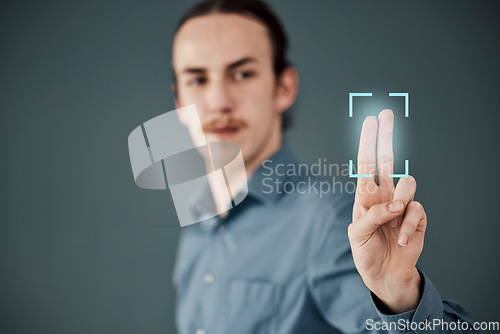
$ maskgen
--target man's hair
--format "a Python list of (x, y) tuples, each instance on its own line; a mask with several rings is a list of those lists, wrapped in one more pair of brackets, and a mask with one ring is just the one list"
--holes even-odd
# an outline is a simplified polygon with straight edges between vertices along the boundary
[[(288, 45), (288, 40), (281, 23), (278, 17), (266, 3), (258, 0), (206, 0), (192, 6), (181, 18), (175, 30), (175, 35), (178, 31), (189, 19), (214, 13), (237, 14), (253, 18), (261, 22), (266, 28), (268, 32), (272, 47), (273, 69), (277, 83), (284, 71), (290, 64), (286, 56)], [(284, 112), (282, 115), (282, 127), (283, 131), (290, 127), (291, 123), (291, 118), (289, 112)], [(174, 73), (174, 84), (175, 82), (175, 71)]]

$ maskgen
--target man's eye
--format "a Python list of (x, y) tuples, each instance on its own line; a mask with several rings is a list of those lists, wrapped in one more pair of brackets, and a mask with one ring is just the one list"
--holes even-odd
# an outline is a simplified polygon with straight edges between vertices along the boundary
[(196, 86), (201, 85), (205, 83), (206, 83), (206, 78), (202, 77), (196, 77), (198, 78), (194, 78), (188, 81), (188, 85), (191, 86)]
[(254, 74), (253, 72), (247, 71), (237, 71), (234, 76), (236, 80), (241, 80), (252, 77)]

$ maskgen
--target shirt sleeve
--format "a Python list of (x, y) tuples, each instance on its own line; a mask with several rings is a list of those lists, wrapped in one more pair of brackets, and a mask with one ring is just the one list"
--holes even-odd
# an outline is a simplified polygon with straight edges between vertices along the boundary
[[(347, 228), (351, 221), (353, 201), (353, 196), (336, 196), (317, 221), (313, 222), (308, 261), (307, 283), (311, 295), (325, 321), (342, 333), (452, 333), (456, 333), (460, 331), (438, 327), (430, 331), (428, 325), (422, 329), (413, 330), (412, 323), (420, 324), (443, 322), (467, 323), (470, 330), (472, 326), (472, 320), (465, 310), (459, 305), (453, 302), (442, 299), (436, 289), (425, 275), (421, 274), (423, 281), (423, 290), (422, 297), (418, 306), (415, 310), (395, 315), (386, 314), (377, 298), (367, 289), (355, 267), (348, 238)], [(477, 333), (471, 330), (462, 333)]]
[(419, 271), (423, 282), (423, 289), (421, 299), (416, 309), (405, 313), (393, 315), (386, 314), (379, 299), (373, 294), (371, 294), (372, 300), (382, 321), (388, 324), (395, 324), (392, 326), (388, 326), (390, 334), (403, 333), (416, 333), (420, 334), (429, 333), (480, 333), (480, 330), (474, 330), (474, 322), (472, 318), (464, 308), (458, 303), (442, 298), (441, 296), (428, 277), (423, 272)]

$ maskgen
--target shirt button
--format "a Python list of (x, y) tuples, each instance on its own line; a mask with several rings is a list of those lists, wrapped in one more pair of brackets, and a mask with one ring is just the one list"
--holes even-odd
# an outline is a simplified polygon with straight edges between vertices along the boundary
[(201, 328), (200, 328), (196, 330), (195, 334), (205, 334), (207, 333), (205, 329)]
[(208, 272), (204, 274), (203, 278), (203, 282), (205, 285), (209, 285), (213, 284), (215, 280), (215, 275), (210, 272)]
[(226, 228), (225, 224), (221, 224), (220, 226), (219, 224), (218, 230), (219, 232), (223, 232), (227, 231), (227, 226)]

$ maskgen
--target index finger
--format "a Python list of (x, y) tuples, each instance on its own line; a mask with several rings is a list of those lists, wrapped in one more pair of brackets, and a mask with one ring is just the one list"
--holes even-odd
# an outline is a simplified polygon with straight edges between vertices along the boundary
[(357, 161), (358, 169), (357, 174), (371, 174), (371, 177), (360, 177), (357, 181), (357, 187), (359, 191), (361, 186), (362, 187), (375, 182), (376, 164), (376, 144), (378, 123), (376, 118), (372, 116), (367, 117), (363, 123), (360, 139)]

